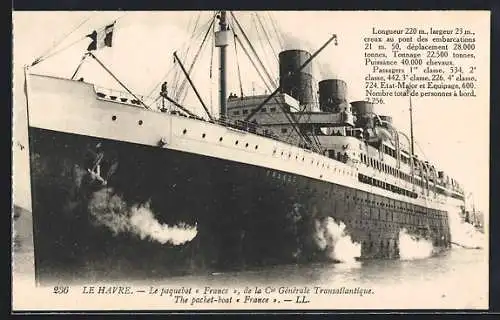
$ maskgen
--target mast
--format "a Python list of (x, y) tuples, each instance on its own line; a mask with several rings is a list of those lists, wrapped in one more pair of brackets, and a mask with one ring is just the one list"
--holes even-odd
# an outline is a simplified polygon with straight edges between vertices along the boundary
[(412, 107), (412, 103), (411, 94), (409, 94), (409, 104), (410, 122), (410, 137), (411, 143), (410, 148), (411, 154), (412, 160), (414, 156), (414, 141), (413, 126), (413, 122)]
[(226, 17), (226, 11), (222, 10), (218, 16), (219, 20), (219, 30), (216, 34), (216, 38), (215, 45), (220, 48), (219, 82), (220, 88), (219, 92), (220, 108), (220, 114), (219, 116), (221, 120), (225, 120), (227, 115), (227, 103), (226, 98), (227, 94), (226, 79), (226, 48), (228, 44), (228, 27)]

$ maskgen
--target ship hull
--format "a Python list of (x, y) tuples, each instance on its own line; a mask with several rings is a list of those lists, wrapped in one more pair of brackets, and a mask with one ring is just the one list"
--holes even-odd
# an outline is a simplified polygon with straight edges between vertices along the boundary
[[(427, 217), (436, 214), (436, 209), (428, 209), (341, 185), (274, 169), (188, 152), (84, 135), (29, 127), (35, 262), (37, 281), (77, 278), (160, 277), (209, 270), (223, 270), (248, 266), (304, 262), (332, 259), (331, 251), (335, 249), (318, 243), (318, 232), (329, 219), (345, 226), (344, 233), (360, 246), (360, 259), (393, 258), (399, 257), (399, 237), (401, 230), (429, 239), (436, 248), (449, 248), (449, 230), (446, 221), (439, 221), (430, 226)], [(144, 229), (165, 225), (174, 226), (196, 227), (196, 236), (182, 243), (158, 238), (158, 230), (147, 233)], [(120, 218), (129, 217), (134, 210), (147, 210), (158, 224), (142, 225), (140, 232), (124, 225)], [(408, 221), (409, 212), (417, 212)]]

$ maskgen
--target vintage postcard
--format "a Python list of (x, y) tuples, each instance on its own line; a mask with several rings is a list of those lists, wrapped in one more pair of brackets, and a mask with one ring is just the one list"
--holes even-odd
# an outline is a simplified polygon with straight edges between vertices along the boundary
[(13, 178), (12, 291), (14, 311), (103, 310), (334, 310), (357, 309), (488, 309), (490, 15), (489, 11), (221, 11), (13, 12)]

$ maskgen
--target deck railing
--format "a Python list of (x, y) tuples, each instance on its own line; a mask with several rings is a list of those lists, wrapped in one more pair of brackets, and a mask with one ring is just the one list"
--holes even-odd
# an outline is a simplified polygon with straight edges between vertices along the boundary
[(153, 107), (153, 106), (160, 110), (161, 106), (161, 99), (143, 95), (135, 94), (135, 97), (131, 94), (125, 91), (107, 88), (94, 85), (95, 92), (99, 98), (101, 98), (117, 102), (125, 103), (131, 105), (142, 106), (142, 103), (136, 99), (136, 97), (142, 101), (146, 106)]

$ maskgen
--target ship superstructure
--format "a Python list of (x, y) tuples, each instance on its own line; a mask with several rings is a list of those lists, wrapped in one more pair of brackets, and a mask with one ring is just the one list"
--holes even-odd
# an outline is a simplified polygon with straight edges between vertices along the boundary
[[(359, 179), (380, 188), (415, 199), (420, 198), (430, 201), (443, 201), (448, 196), (464, 202), (464, 190), (457, 181), (427, 161), (420, 160), (411, 152), (413, 141), (406, 134), (394, 127), (390, 116), (376, 114), (372, 103), (365, 101), (347, 102), (347, 84), (341, 79), (326, 79), (319, 82), (319, 101), (314, 101), (312, 92), (313, 84), (309, 69), (292, 78), (285, 76), (302, 64), (310, 54), (302, 50), (287, 50), (280, 53), (280, 71), (282, 86), (281, 93), (265, 105), (261, 105), (268, 95), (238, 97), (237, 95), (230, 96), (228, 104), (229, 116), (237, 124), (241, 121), (249, 121), (248, 115), (253, 112), (254, 123), (259, 125), (256, 133), (307, 148), (300, 136), (304, 136), (316, 149), (314, 150), (338, 161), (349, 164), (359, 172)], [(299, 130), (295, 130), (289, 119), (293, 115)], [(319, 102), (319, 110), (314, 112), (312, 107)], [(407, 147), (401, 140), (408, 142)]]

